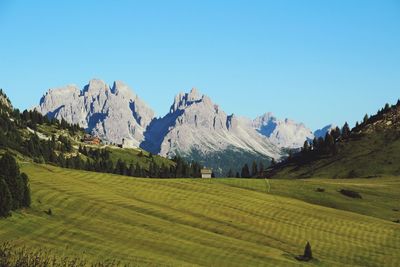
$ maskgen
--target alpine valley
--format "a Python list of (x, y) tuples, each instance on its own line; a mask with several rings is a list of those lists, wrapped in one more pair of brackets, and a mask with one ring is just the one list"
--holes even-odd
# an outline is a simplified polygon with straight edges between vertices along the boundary
[(168, 113), (160, 118), (155, 118), (155, 112), (127, 85), (120, 81), (115, 81), (111, 87), (103, 81), (98, 79), (92, 79), (82, 90), (73, 84), (60, 88), (50, 89), (42, 98), (39, 105), (34, 109), (50, 118), (62, 119), (72, 124), (78, 124), (91, 134), (100, 137), (105, 143), (120, 144), (124, 143), (134, 147), (139, 147), (152, 153), (167, 157), (179, 155), (188, 160), (195, 160), (208, 167), (213, 169), (217, 176), (225, 175), (230, 169), (235, 172), (239, 170), (238, 162), (251, 162), (255, 160), (268, 166), (272, 159), (278, 160), (287, 156), (289, 151), (301, 148), (306, 140), (311, 140), (315, 137), (324, 136), (333, 126), (329, 125), (313, 132), (302, 123), (298, 123), (289, 119), (280, 120), (271, 113), (266, 113), (252, 120), (235, 114), (228, 114), (223, 110), (208, 96), (201, 94), (196, 88), (187, 93), (179, 93), (175, 98)]

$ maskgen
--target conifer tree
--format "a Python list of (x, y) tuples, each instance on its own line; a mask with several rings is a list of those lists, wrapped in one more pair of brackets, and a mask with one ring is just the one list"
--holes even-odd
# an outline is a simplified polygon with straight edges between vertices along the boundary
[(334, 140), (331, 134), (327, 133), (325, 139), (325, 147), (327, 150), (328, 151), (333, 152), (333, 148), (335, 143), (334, 144)]
[(0, 217), (5, 217), (9, 215), (12, 207), (12, 197), (9, 189), (7, 184), (4, 179), (3, 180), (0, 176)]
[(131, 176), (133, 177), (135, 174), (135, 168), (133, 163), (131, 163), (129, 167), (128, 174), (126, 175)]
[(336, 127), (335, 129), (331, 131), (332, 136), (333, 136), (335, 143), (340, 136), (341, 134), (341, 132), (340, 128), (336, 126)]
[(317, 143), (317, 150), (319, 150), (323, 151), (325, 147), (324, 145), (325, 143), (324, 138), (320, 137), (319, 136)]
[(261, 161), (259, 164), (259, 171), (258, 169), (259, 173), (259, 176), (262, 177), (264, 176), (264, 165)]
[(136, 163), (135, 170), (135, 175), (133, 176), (137, 177), (141, 177), (142, 175), (142, 171), (140, 166), (139, 163)]
[(248, 164), (246, 163), (242, 169), (241, 176), (243, 178), (250, 178), (250, 172)]
[(367, 124), (367, 123), (369, 119), (369, 118), (368, 114), (366, 114), (363, 119), (363, 124)]
[(21, 206), (24, 207), (30, 207), (31, 203), (31, 194), (29, 184), (29, 180), (28, 176), (24, 173), (23, 174), (22, 172), (21, 177), (23, 184), (23, 194)]
[(313, 259), (312, 253), (312, 249), (310, 244), (308, 241), (305, 247), (304, 254), (304, 259), (309, 260)]
[(317, 137), (314, 137), (312, 144), (313, 150), (318, 150), (318, 141)]
[(256, 177), (258, 174), (258, 166), (255, 160), (254, 162), (253, 160), (252, 167), (251, 177)]
[(309, 142), (306, 140), (304, 143), (302, 150), (305, 154), (306, 153), (310, 150), (309, 147)]
[(343, 127), (342, 130), (342, 138), (347, 139), (350, 137), (350, 129), (348, 123), (346, 122)]
[(8, 151), (0, 161), (0, 176), (2, 176), (7, 184), (12, 198), (12, 209), (16, 209), (20, 208), (23, 196), (23, 183), (20, 176), (19, 166), (18, 166), (16, 161), (12, 155)]

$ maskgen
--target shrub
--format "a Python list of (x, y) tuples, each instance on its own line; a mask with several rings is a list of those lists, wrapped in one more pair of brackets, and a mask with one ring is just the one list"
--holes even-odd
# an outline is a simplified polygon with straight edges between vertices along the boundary
[(343, 195), (349, 197), (357, 199), (362, 199), (362, 198), (361, 194), (355, 191), (345, 189), (341, 189), (339, 192)]
[(51, 207), (50, 209), (49, 207), (48, 211), (44, 212), (48, 215), (51, 216), (53, 215)]
[(304, 250), (304, 254), (302, 255), (297, 256), (296, 258), (298, 261), (307, 262), (313, 259), (313, 257), (311, 245), (308, 241), (307, 243)]

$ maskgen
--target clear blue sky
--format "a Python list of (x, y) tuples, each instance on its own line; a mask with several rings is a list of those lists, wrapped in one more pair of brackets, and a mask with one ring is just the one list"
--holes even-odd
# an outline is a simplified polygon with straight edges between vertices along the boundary
[(280, 117), (288, 117), (305, 123), (314, 129), (331, 122), (341, 125), (346, 119), (351, 123), (361, 119), (366, 112), (373, 113), (387, 102), (394, 103), (400, 96), (400, 0), (346, 0), (329, 1), (311, 0), (241, 1), (189, 0), (103, 1), (56, 1), (0, 0), (0, 87), (6, 91), (16, 107), (23, 109), (37, 104), (42, 94), (49, 88), (73, 83), (83, 87), (90, 78), (97, 77), (111, 83), (115, 80), (125, 80), (160, 116), (167, 112), (175, 94), (196, 87), (208, 95), (227, 112), (252, 117), (271, 111)]

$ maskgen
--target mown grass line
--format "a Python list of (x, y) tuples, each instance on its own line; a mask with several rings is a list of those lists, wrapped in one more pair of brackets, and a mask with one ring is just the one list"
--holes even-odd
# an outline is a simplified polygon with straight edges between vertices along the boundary
[[(257, 180), (218, 180), (206, 181), (199, 179), (136, 179), (120, 176), (55, 168), (50, 166), (27, 164), (22, 169), (30, 175), (33, 194), (33, 208), (16, 214), (11, 218), (0, 221), (0, 240), (11, 240), (19, 245), (47, 247), (62, 255), (78, 255), (82, 253), (91, 259), (116, 259), (125, 262), (134, 262), (140, 265), (205, 266), (299, 266), (293, 257), (301, 253), (306, 241), (311, 241), (316, 258), (312, 265), (325, 266), (400, 266), (400, 242), (399, 225), (380, 219), (307, 203), (296, 199), (265, 193)], [(48, 216), (44, 211), (51, 208), (54, 216)]]

